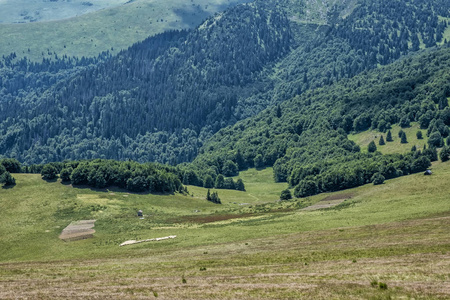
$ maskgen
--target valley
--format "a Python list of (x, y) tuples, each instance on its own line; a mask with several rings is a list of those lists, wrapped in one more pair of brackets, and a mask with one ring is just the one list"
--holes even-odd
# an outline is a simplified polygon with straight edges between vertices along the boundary
[(447, 0), (237, 0), (27, 1), (0, 0), (0, 245), (0, 299), (57, 299), (61, 298), (106, 299), (450, 299), (450, 185), (450, 7)]

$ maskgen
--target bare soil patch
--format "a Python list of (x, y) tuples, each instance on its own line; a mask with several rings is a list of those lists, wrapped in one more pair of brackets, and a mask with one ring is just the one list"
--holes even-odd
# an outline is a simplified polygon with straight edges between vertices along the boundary
[(350, 199), (354, 196), (352, 195), (354, 194), (348, 193), (345, 194), (331, 195), (327, 197), (315, 204), (310, 206), (303, 209), (301, 210), (306, 211), (310, 211), (327, 208), (333, 207), (338, 205), (345, 201), (345, 200)]
[(222, 221), (233, 219), (245, 218), (257, 216), (257, 214), (254, 214), (249, 213), (245, 214), (241, 214), (237, 215), (233, 214), (215, 215), (199, 216), (184, 216), (176, 219), (170, 220), (171, 222), (176, 223), (200, 223), (200, 224), (213, 222)]
[(94, 224), (96, 220), (82, 220), (78, 221), (75, 221), (70, 224), (65, 228), (63, 229), (61, 235), (58, 237), (62, 240), (67, 241), (72, 241), (90, 238), (92, 238), (95, 231), (96, 230), (92, 229), (95, 225)]

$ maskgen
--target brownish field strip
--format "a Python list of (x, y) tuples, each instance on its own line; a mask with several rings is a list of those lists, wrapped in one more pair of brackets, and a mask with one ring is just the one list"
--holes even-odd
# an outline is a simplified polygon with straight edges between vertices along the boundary
[[(244, 242), (227, 243), (168, 251), (148, 248), (136, 253), (128, 252), (124, 256), (107, 259), (42, 262), (0, 263), (0, 299), (46, 299), (63, 298), (86, 299), (151, 299), (155, 298), (162, 299), (390, 299), (450, 299), (450, 214), (437, 217), (419, 219), (384, 224), (306, 232), (255, 239)], [(387, 283), (388, 289), (384, 291), (369, 284), (373, 281)]]
[(246, 218), (254, 216), (258, 216), (260, 214), (256, 214), (249, 213), (245, 214), (238, 214), (240, 215), (234, 214), (213, 215), (201, 216), (197, 216), (193, 215), (189, 216), (183, 216), (175, 219), (171, 219), (167, 222), (174, 223), (200, 223), (198, 224), (208, 223), (233, 219)]
[(61, 240), (68, 241), (72, 241), (89, 238), (92, 238), (95, 231), (96, 230), (92, 229), (96, 220), (82, 220), (78, 221), (75, 221), (70, 224), (65, 228), (62, 231), (62, 232), (59, 237)]
[(337, 194), (328, 196), (325, 198), (320, 201), (323, 201), (342, 200), (344, 200), (352, 198), (355, 195), (352, 193), (345, 193), (343, 194)]
[(317, 203), (315, 204), (302, 209), (304, 211), (310, 211), (327, 208), (330, 208), (338, 205), (345, 201), (345, 200), (350, 199), (353, 197), (353, 193), (347, 193), (345, 194), (331, 195), (323, 199)]

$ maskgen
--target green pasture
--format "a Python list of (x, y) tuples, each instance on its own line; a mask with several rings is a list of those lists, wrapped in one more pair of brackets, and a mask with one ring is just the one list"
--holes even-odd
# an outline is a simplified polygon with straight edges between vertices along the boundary
[[(348, 139), (355, 142), (356, 144), (360, 146), (363, 152), (367, 152), (367, 148), (370, 142), (374, 141), (377, 147), (377, 151), (378, 151), (384, 154), (404, 153), (409, 152), (414, 145), (419, 149), (423, 149), (424, 145), (427, 145), (428, 138), (426, 134), (428, 130), (419, 128), (419, 124), (414, 122), (410, 127), (406, 128), (402, 128), (397, 125), (392, 125), (391, 132), (393, 140), (392, 142), (387, 142), (386, 139), (387, 132), (383, 133), (373, 130), (368, 130), (360, 133), (354, 134), (349, 134)], [(402, 144), (398, 135), (398, 131), (403, 130), (406, 134), (408, 143)], [(423, 139), (417, 139), (416, 133), (420, 130), (422, 133)], [(379, 145), (379, 141), (382, 134), (385, 141), (385, 145)]]
[[(448, 273), (450, 249), (450, 206), (449, 195), (450, 163), (434, 163), (432, 177), (416, 174), (389, 180), (379, 186), (367, 185), (353, 189), (283, 202), (278, 201), (279, 192), (288, 185), (273, 182), (271, 168), (260, 170), (250, 169), (239, 174), (246, 184), (246, 191), (217, 190), (223, 204), (219, 205), (205, 201), (206, 189), (190, 186), (186, 195), (133, 194), (114, 188), (102, 190), (64, 185), (58, 181), (46, 182), (36, 174), (14, 174), (18, 185), (0, 191), (0, 298), (15, 298), (20, 286), (20, 295), (35, 298), (71, 297), (76, 293), (81, 297), (146, 298), (233, 299), (239, 296), (249, 299), (283, 299), (294, 298), (317, 299), (378, 299), (390, 298), (444, 299), (449, 295), (445, 290), (450, 284)], [(69, 242), (61, 241), (58, 236), (71, 221), (96, 218), (94, 238)], [(306, 212), (300, 209), (326, 198), (336, 197), (340, 193), (348, 199), (334, 208)], [(176, 234), (176, 239), (119, 247), (126, 240), (162, 237)], [(135, 216), (138, 209), (144, 210), (144, 220)], [(378, 287), (379, 282), (390, 287), (385, 290)]]
[[(363, 226), (418, 218), (450, 211), (450, 203), (448, 199), (448, 181), (450, 177), (450, 164), (438, 163), (433, 167), (434, 175), (429, 177), (417, 174), (390, 180), (379, 186), (368, 185), (340, 192), (351, 196), (336, 208), (316, 211), (301, 211), (300, 209), (336, 193), (327, 193), (308, 198), (289, 201), (278, 201), (279, 193), (288, 185), (273, 182), (270, 168), (260, 171), (251, 169), (240, 174), (246, 184), (247, 191), (217, 190), (222, 201), (221, 205), (205, 201), (207, 189), (189, 186), (189, 194), (162, 195), (144, 194), (132, 194), (118, 189), (98, 190), (63, 185), (59, 181), (47, 182), (41, 179), (40, 175), (15, 174), (17, 186), (1, 190), (0, 213), (1, 240), (3, 249), (0, 253), (0, 261), (52, 260), (56, 259), (121, 256), (157, 248), (172, 249), (233, 242), (299, 232), (323, 230), (334, 228)], [(74, 242), (62, 242), (58, 237), (62, 229), (73, 221), (82, 219), (97, 219), (95, 238)], [(147, 244), (118, 248), (119, 244), (127, 240), (168, 236), (177, 235), (177, 239), (151, 246)], [(135, 214), (141, 208), (146, 218), (140, 220)]]

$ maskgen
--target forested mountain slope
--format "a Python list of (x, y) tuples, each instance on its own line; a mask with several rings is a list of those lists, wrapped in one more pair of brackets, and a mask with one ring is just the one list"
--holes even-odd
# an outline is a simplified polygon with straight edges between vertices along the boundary
[[(259, 1), (230, 9), (209, 19), (195, 30), (169, 32), (146, 40), (113, 57), (106, 54), (93, 61), (79, 61), (66, 58), (38, 65), (27, 62), (11, 63), (5, 57), (1, 71), (0, 126), (0, 155), (14, 157), (25, 163), (39, 163), (69, 159), (94, 158), (132, 159), (140, 161), (156, 161), (174, 164), (192, 160), (203, 143), (218, 130), (241, 119), (255, 115), (267, 107), (286, 100), (303, 93), (391, 62), (412, 51), (442, 43), (450, 13), (444, 1), (386, 1), (369, 0), (357, 2), (336, 1), (335, 9), (329, 9), (325, 25), (305, 24), (298, 20), (303, 1)], [(352, 11), (342, 18), (343, 12)], [(276, 157), (267, 162), (275, 163)], [(401, 17), (407, 11), (409, 17)]]
[(97, 0), (93, 1), (75, 0), (1, 0), (0, 5), (0, 35), (2, 39), (0, 46), (0, 56), (14, 53), (20, 58), (26, 57), (35, 62), (45, 59), (52, 59), (56, 53), (58, 56), (93, 57), (104, 51), (110, 51), (115, 54), (135, 43), (160, 33), (171, 30), (191, 29), (196, 27), (209, 17), (225, 9), (250, 0), (166, 0), (162, 1), (148, 0)]
[[(351, 79), (345, 79), (333, 85), (307, 92), (275, 107), (264, 111), (255, 117), (239, 122), (231, 127), (220, 130), (203, 148), (194, 163), (199, 173), (210, 175), (216, 172), (225, 174), (249, 167), (274, 166), (274, 176), (276, 181), (288, 181), (291, 186), (309, 187), (312, 194), (322, 191), (336, 190), (355, 186), (372, 181), (374, 174), (379, 173), (387, 179), (423, 170), (429, 166), (430, 161), (437, 160), (436, 147), (442, 147), (444, 143), (443, 139), (449, 137), (450, 111), (448, 104), (450, 96), (450, 48), (445, 48), (425, 51), (419, 55), (405, 58), (391, 65), (358, 75)], [(385, 133), (393, 123), (407, 128), (414, 121), (419, 122), (420, 126), (429, 137), (429, 148), (423, 151), (418, 149), (404, 155), (382, 155), (378, 153), (363, 153), (357, 145), (347, 139), (347, 133), (361, 131), (371, 128)], [(306, 195), (299, 192), (299, 196)]]

